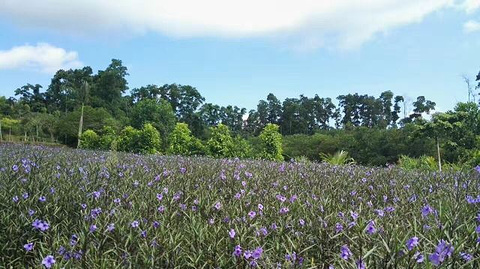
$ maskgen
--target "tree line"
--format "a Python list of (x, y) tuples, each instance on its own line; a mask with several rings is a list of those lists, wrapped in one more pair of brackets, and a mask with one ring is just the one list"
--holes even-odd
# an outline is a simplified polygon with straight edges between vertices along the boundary
[[(127, 126), (140, 132), (149, 124), (159, 133), (158, 151), (167, 153), (172, 144), (172, 133), (178, 127), (177, 123), (184, 123), (193, 138), (198, 139), (194, 152), (201, 153), (214, 133), (215, 127), (224, 126), (239, 143), (244, 143), (241, 138), (254, 148), (260, 144), (260, 136), (269, 124), (278, 127), (278, 131), (283, 137), (283, 156), (288, 159), (303, 156), (315, 160), (321, 160), (323, 154), (332, 154), (336, 151), (347, 150), (360, 164), (383, 165), (396, 162), (401, 155), (416, 157), (424, 155), (436, 156), (439, 160), (443, 154), (446, 162), (465, 162), (465, 156), (475, 156), (479, 131), (476, 125), (478, 118), (478, 104), (471, 102), (459, 103), (453, 111), (432, 114), (431, 119), (423, 118), (435, 109), (436, 103), (420, 95), (412, 103), (404, 96), (396, 95), (391, 91), (384, 91), (378, 97), (359, 93), (340, 95), (334, 100), (317, 95), (310, 97), (303, 95), (281, 101), (272, 93), (258, 103), (256, 109), (249, 110), (233, 105), (222, 106), (207, 102), (195, 87), (181, 84), (149, 85), (129, 90), (127, 78), (129, 74), (121, 60), (113, 59), (106, 69), (94, 73), (91, 67), (57, 71), (45, 89), (40, 84), (27, 84), (15, 90), (15, 97), (0, 97), (0, 140), (19, 139), (34, 141), (49, 141), (77, 147), (84, 130), (90, 130), (100, 137), (120, 136)], [(257, 153), (263, 151), (257, 147)]]

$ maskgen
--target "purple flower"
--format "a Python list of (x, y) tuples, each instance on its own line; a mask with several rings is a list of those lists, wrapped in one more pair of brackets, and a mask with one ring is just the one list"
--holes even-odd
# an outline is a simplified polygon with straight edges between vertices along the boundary
[(115, 224), (114, 223), (110, 223), (107, 227), (107, 231), (112, 232), (115, 228)]
[(259, 211), (263, 211), (264, 207), (262, 204), (258, 204), (258, 207)]
[(253, 259), (258, 260), (261, 256), (263, 252), (263, 249), (260, 247), (259, 247), (254, 250), (252, 255)]
[(165, 211), (165, 207), (162, 205), (163, 206), (159, 206), (158, 209), (159, 212), (162, 213)]
[(363, 260), (361, 259), (356, 262), (357, 268), (358, 269), (366, 269), (366, 266)]
[(222, 204), (220, 202), (216, 202), (214, 206), (214, 207), (216, 210), (220, 210), (222, 208)]
[(31, 216), (35, 214), (35, 210), (29, 209), (28, 212), (29, 216)]
[(97, 226), (94, 224), (92, 224), (89, 229), (91, 233), (95, 232), (97, 230)]
[(342, 259), (347, 260), (352, 256), (352, 253), (347, 245), (343, 245), (340, 250), (341, 250), (341, 255), (340, 255)]
[(241, 247), (240, 245), (236, 245), (234, 249), (233, 255), (237, 257), (241, 257), (242, 253), (243, 252)]
[(290, 202), (290, 203), (294, 203), (298, 198), (297, 195), (293, 195), (292, 197), (291, 195)]
[(284, 208), (281, 208), (279, 212), (281, 213), (279, 214), (285, 214), (289, 212), (289, 209), (286, 207), (282, 207)]
[(22, 195), (23, 199), (27, 199), (29, 196), (29, 194), (27, 193), (23, 193)]
[(302, 219), (300, 219), (299, 222), (300, 226), (304, 226), (305, 225), (305, 221)]
[(39, 199), (40, 202), (45, 202), (46, 201), (46, 197), (44, 196), (40, 196)]
[(352, 218), (354, 221), (358, 219), (359, 215), (357, 212), (351, 211), (350, 214)]
[(424, 255), (417, 251), (414, 255), (413, 257), (416, 261), (418, 263), (423, 263), (424, 261)]
[(94, 219), (96, 218), (101, 214), (102, 210), (101, 208), (95, 208), (91, 210), (91, 212), (90, 216)]
[(384, 215), (384, 210), (380, 209), (376, 209), (375, 211), (379, 217), (384, 217), (385, 213)]
[(446, 258), (450, 257), (452, 254), (454, 249), (452, 245), (443, 240), (441, 240), (437, 246), (435, 250), (435, 253), (431, 254), (429, 257), (430, 262), (436, 266), (438, 266), (444, 262)]
[(461, 251), (460, 255), (462, 258), (463, 259), (467, 262), (471, 260), (472, 260), (473, 256), (471, 254), (462, 252)]
[(27, 252), (33, 250), (34, 244), (35, 243), (28, 243), (23, 246), (24, 248)]
[(141, 233), (141, 237), (146, 238), (147, 237), (147, 233), (146, 230), (143, 230)]
[(427, 217), (429, 214), (433, 214), (434, 213), (434, 209), (428, 205), (427, 205), (423, 207), (422, 210), (422, 215), (423, 217)]
[(47, 268), (51, 268), (56, 261), (55, 260), (53, 256), (51, 255), (49, 255), (45, 257), (42, 261), (42, 265), (43, 265)]
[(233, 239), (234, 238), (236, 233), (234, 229), (231, 229), (229, 232), (230, 239), (231, 237)]
[(371, 235), (375, 233), (376, 233), (377, 230), (375, 226), (375, 222), (372, 220), (370, 220), (367, 226), (366, 232)]
[(131, 227), (135, 228), (139, 227), (139, 222), (136, 220), (135, 220), (131, 223)]
[(156, 228), (158, 228), (160, 226), (160, 222), (156, 221), (153, 222), (153, 227)]
[(287, 198), (279, 194), (277, 195), (276, 196), (276, 197), (279, 201), (284, 202), (285, 202)]
[(70, 241), (70, 245), (73, 246), (75, 246), (77, 244), (78, 240), (78, 239), (77, 235), (73, 234), (71, 237)]
[(268, 230), (264, 227), (262, 227), (256, 232), (257, 236), (267, 236), (268, 234)]
[(48, 230), (50, 226), (49, 225), (46, 221), (42, 221), (42, 220), (35, 219), (33, 223), (32, 222), (32, 226), (36, 229), (40, 229), (38, 230), (44, 231)]
[(335, 227), (336, 231), (336, 233), (339, 233), (343, 231), (343, 229), (344, 229), (342, 224), (340, 223), (336, 223)]
[(13, 202), (16, 203), (20, 200), (19, 199), (18, 196), (14, 196), (12, 199)]
[(248, 260), (249, 259), (252, 257), (252, 252), (250, 250), (246, 250), (244, 253), (244, 258)]
[(160, 201), (162, 201), (163, 197), (163, 194), (158, 194), (157, 192), (156, 198)]
[(406, 246), (409, 251), (410, 251), (418, 245), (419, 243), (418, 237), (415, 236), (411, 238), (406, 242)]
[(116, 198), (112, 201), (114, 201), (114, 203), (119, 204), (121, 202), (120, 198)]
[(256, 214), (256, 212), (254, 211), (250, 211), (248, 214), (248, 215), (251, 219), (255, 218)]

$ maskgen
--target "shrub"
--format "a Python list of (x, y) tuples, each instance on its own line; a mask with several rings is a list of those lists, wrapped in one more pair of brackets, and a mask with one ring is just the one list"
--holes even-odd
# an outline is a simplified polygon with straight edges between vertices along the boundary
[(339, 151), (332, 155), (328, 154), (321, 154), (321, 157), (324, 162), (334, 165), (342, 165), (351, 164), (355, 163), (354, 159), (350, 157), (348, 152), (343, 150)]
[(264, 129), (259, 136), (262, 142), (263, 149), (263, 153), (261, 157), (262, 157), (268, 160), (272, 160), (283, 161), (282, 136), (279, 132), (279, 126), (274, 124), (268, 124)]
[(216, 127), (211, 127), (210, 129), (211, 133), (210, 138), (207, 142), (208, 153), (214, 157), (220, 158), (224, 158), (233, 157), (233, 153), (234, 143), (229, 129), (226, 125), (220, 124)]
[(109, 126), (104, 126), (102, 129), (99, 144), (99, 148), (105, 150), (115, 150), (112, 148), (116, 137), (116, 133), (113, 127)]
[(253, 151), (251, 146), (248, 142), (248, 141), (244, 139), (240, 136), (236, 136), (233, 140), (233, 149), (232, 147), (233, 152), (232, 153), (234, 157), (237, 157), (242, 159), (247, 158), (252, 158), (253, 156)]
[(100, 138), (96, 132), (92, 130), (87, 130), (81, 135), (80, 142), (80, 148), (87, 149), (97, 149), (99, 148)]
[(168, 148), (167, 153), (175, 155), (191, 155), (192, 146), (193, 138), (187, 124), (183, 123), (177, 123), (169, 138), (169, 142), (170, 144)]
[(151, 124), (147, 123), (143, 127), (141, 131), (139, 131), (139, 134), (137, 147), (135, 151), (136, 152), (147, 154), (154, 154), (160, 151), (161, 147), (161, 143), (160, 134), (156, 128)]
[(139, 147), (137, 146), (140, 133), (140, 131), (130, 126), (126, 126), (121, 132), (117, 140), (117, 147), (119, 151), (132, 152), (137, 152), (135, 149)]

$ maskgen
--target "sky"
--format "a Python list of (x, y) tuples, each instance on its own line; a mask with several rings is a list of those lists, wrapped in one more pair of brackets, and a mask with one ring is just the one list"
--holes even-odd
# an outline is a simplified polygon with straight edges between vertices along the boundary
[(130, 89), (150, 84), (160, 85), (174, 83), (194, 86), (209, 102), (221, 105), (235, 105), (249, 109), (255, 108), (258, 101), (273, 92), (279, 99), (304, 95), (336, 98), (340, 94), (357, 93), (378, 96), (387, 89), (412, 100), (421, 94), (436, 102), (438, 111), (446, 111), (467, 100), (467, 88), (462, 76), (468, 76), (473, 83), (480, 69), (480, 0), (262, 0), (80, 0), (0, 0), (0, 95), (13, 96), (15, 89), (27, 83), (37, 83), (47, 87), (56, 70), (91, 66), (95, 71), (106, 68), (112, 58), (120, 59), (128, 69)]

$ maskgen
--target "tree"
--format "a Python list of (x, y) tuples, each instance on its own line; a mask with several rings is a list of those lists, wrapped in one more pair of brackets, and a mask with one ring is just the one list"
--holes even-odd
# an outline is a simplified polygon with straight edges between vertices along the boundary
[(121, 60), (113, 59), (110, 64), (105, 70), (99, 70), (97, 75), (93, 76), (93, 85), (91, 93), (92, 100), (92, 105), (95, 107), (103, 107), (113, 115), (118, 116), (122, 114), (121, 106), (122, 108), (122, 96), (128, 89), (128, 83), (125, 77), (129, 75), (127, 72), (127, 67), (123, 66)]
[(117, 146), (119, 151), (130, 152), (137, 152), (138, 144), (138, 140), (140, 135), (140, 131), (130, 126), (127, 126), (121, 131), (119, 137), (118, 135)]
[(277, 98), (273, 93), (269, 93), (267, 97), (268, 107), (268, 113), (267, 120), (269, 123), (276, 124), (278, 125), (282, 114), (282, 106), (280, 102)]
[(88, 92), (84, 91), (84, 84), (87, 83), (93, 85), (92, 68), (87, 66), (80, 69), (59, 70), (55, 74), (45, 94), (46, 103), (49, 112), (59, 111), (58, 110), (66, 112), (75, 110), (83, 101), (86, 105), (90, 105), (87, 96)]
[(162, 99), (158, 100), (152, 99), (144, 99), (135, 104), (132, 110), (131, 117), (131, 123), (133, 127), (139, 129), (147, 123), (152, 124), (160, 133), (162, 140), (163, 140), (162, 149), (166, 150), (168, 146), (168, 136), (175, 126), (176, 119), (173, 111), (171, 105), (167, 101)]
[(435, 139), (436, 146), (437, 152), (437, 156), (439, 171), (442, 171), (442, 163), (440, 149), (440, 140), (446, 136), (448, 132), (452, 130), (453, 126), (449, 121), (451, 119), (452, 115), (445, 113), (435, 113), (432, 117), (431, 121), (427, 122), (428, 123), (422, 125), (420, 131), (424, 133), (427, 136)]
[(96, 132), (92, 130), (86, 130), (81, 136), (81, 141), (78, 147), (78, 148), (87, 149), (98, 149), (100, 146), (100, 138)]
[(418, 96), (416, 101), (412, 103), (414, 107), (413, 113), (408, 117), (412, 120), (415, 120), (422, 117), (422, 114), (425, 113), (429, 114), (430, 112), (431, 111), (435, 109), (436, 103), (426, 99), (424, 96)]
[(262, 157), (269, 160), (273, 160), (282, 161), (283, 159), (282, 140), (282, 136), (279, 132), (279, 126), (274, 124), (268, 124), (261, 133), (260, 138), (262, 142), (263, 148), (263, 152)]
[(233, 150), (234, 146), (232, 137), (230, 131), (226, 125), (220, 124), (218, 126), (210, 128), (210, 137), (207, 142), (207, 146), (209, 154), (214, 157), (220, 158), (224, 158), (233, 157)]
[(192, 136), (187, 124), (185, 123), (177, 123), (169, 138), (169, 142), (170, 144), (167, 151), (168, 154), (179, 155), (185, 155), (187, 156), (192, 154), (192, 149), (195, 143), (196, 138)]
[(116, 150), (115, 142), (116, 138), (116, 132), (114, 128), (110, 126), (104, 126), (100, 132), (99, 148), (103, 150)]
[(143, 126), (142, 130), (137, 134), (139, 134), (138, 139), (138, 146), (135, 150), (135, 152), (137, 152), (145, 154), (154, 154), (161, 151), (161, 141), (160, 134), (156, 128), (152, 125), (148, 123)]
[[(57, 136), (64, 144), (73, 146), (77, 145), (78, 137), (78, 123), (81, 116), (81, 110), (80, 108), (70, 112), (66, 113), (60, 116), (57, 122), (56, 128), (56, 132)], [(118, 123), (106, 109), (102, 108), (94, 108), (89, 106), (85, 106), (84, 110), (84, 114), (83, 127), (86, 129), (90, 129), (98, 133), (101, 131), (104, 126), (108, 126), (117, 127)]]
[(38, 84), (32, 85), (33, 84), (28, 84), (24, 86), (15, 90), (15, 96), (20, 95), (19, 101), (23, 104), (27, 105), (30, 107), (30, 111), (35, 112), (43, 112), (46, 110), (45, 103), (45, 94), (40, 92), (42, 86)]

